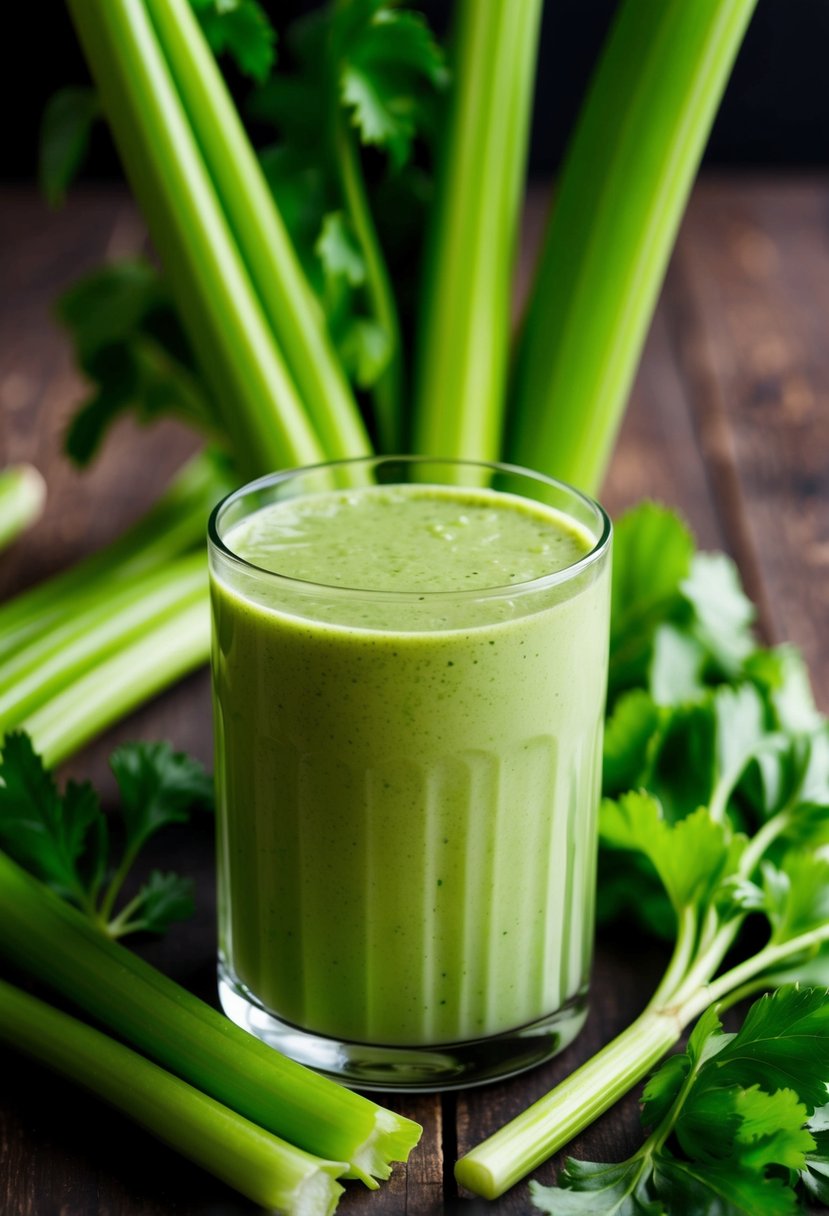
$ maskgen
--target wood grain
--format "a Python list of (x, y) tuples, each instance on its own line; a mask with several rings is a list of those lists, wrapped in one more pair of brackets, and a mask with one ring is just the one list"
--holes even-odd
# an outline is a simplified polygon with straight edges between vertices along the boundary
[[(829, 556), (829, 181), (813, 178), (785, 182), (745, 179), (704, 180), (695, 193), (657, 313), (603, 497), (614, 514), (646, 495), (681, 509), (705, 547), (725, 547), (738, 559), (770, 639), (790, 638), (806, 650), (823, 707), (829, 706), (829, 643), (826, 639)], [(62, 431), (83, 390), (50, 313), (61, 287), (108, 255), (141, 252), (146, 238), (134, 208), (121, 192), (97, 190), (75, 195), (64, 211), (49, 214), (28, 191), (7, 192), (0, 201), (0, 246), (6, 290), (0, 296), (0, 461), (32, 459), (47, 476), (50, 494), (46, 516), (30, 535), (0, 558), (0, 595), (8, 594), (69, 563), (114, 536), (149, 503), (194, 443), (172, 423), (144, 432), (128, 421), (118, 425), (101, 460), (86, 474), (72, 470), (60, 453)], [(0, 1213), (5, 1216), (251, 1216), (252, 1207), (91, 1099), (7, 1052), (0, 1055)], [(582, 1037), (555, 1061), (519, 1079), (454, 1095), (394, 1098), (390, 1104), (424, 1123), (424, 1139), (408, 1163), (375, 1195), (349, 1183), (343, 1212), (516, 1216), (530, 1210), (524, 1184), (492, 1206), (458, 1193), (451, 1173), (455, 1158), (547, 1089), (625, 1024), (641, 1008), (664, 960), (660, 951), (608, 932), (599, 941), (590, 1018)], [(142, 949), (146, 957), (204, 998), (214, 1001), (215, 903), (211, 824), (206, 819), (172, 834), (146, 864), (189, 871), (198, 881), (198, 913), (192, 925)], [(200, 672), (114, 728), (70, 764), (68, 770), (101, 783), (109, 799), (113, 791), (105, 760), (114, 744), (129, 737), (166, 738), (209, 761), (211, 750), (208, 677)], [(569, 1147), (577, 1156), (618, 1160), (638, 1141), (636, 1096), (618, 1106)], [(547, 196), (539, 192), (530, 197), (520, 281), (526, 291), (530, 257), (541, 231)], [(551, 1181), (556, 1163), (547, 1163), (536, 1176)]]

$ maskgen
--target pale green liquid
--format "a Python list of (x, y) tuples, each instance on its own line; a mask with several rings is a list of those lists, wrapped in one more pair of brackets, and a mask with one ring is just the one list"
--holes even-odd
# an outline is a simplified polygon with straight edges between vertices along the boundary
[(376, 590), (374, 598), (305, 593), (277, 580), (264, 594), (257, 579), (213, 580), (217, 754), (223, 954), (232, 972), (263, 1005), (288, 1022), (330, 1037), (376, 1043), (422, 1045), (470, 1040), (527, 1024), (556, 1010), (586, 984), (591, 951), (595, 845), (608, 622), (608, 568), (589, 571), (573, 588), (488, 597), (484, 589), (535, 580), (578, 561), (595, 543), (578, 525), (525, 500), (483, 491), (413, 486), (315, 496), (266, 509), (234, 529), (225, 541), (240, 557), (295, 579)]

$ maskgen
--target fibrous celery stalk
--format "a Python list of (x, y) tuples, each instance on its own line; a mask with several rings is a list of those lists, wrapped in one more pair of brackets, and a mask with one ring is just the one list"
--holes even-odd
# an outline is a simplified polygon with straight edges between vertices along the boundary
[(348, 1163), (348, 1176), (362, 1178), (369, 1186), (390, 1174), (392, 1160), (404, 1160), (420, 1136), (420, 1126), (283, 1057), (107, 937), (87, 918), (0, 853), (0, 953), (95, 1016), (98, 1021), (181, 1077), (260, 1126), (318, 1156)]
[(431, 218), (420, 312), (421, 336), (416, 368), (413, 450), (430, 456), (495, 459), (499, 457), (510, 328), (511, 283), (523, 189), (541, 0), (459, 0), (455, 33), (452, 96)]
[(322, 312), (312, 292), (221, 73), (186, 0), (147, 0), (147, 8), (206, 166), (268, 322), (286, 362), (302, 402), (311, 419), (326, 455), (331, 459), (368, 455), (370, 446), (353, 394), (328, 336)]
[(176, 476), (164, 494), (142, 518), (114, 541), (71, 567), (0, 605), (0, 663), (35, 638), (40, 637), (58, 622), (69, 619), (75, 612), (99, 600), (106, 588), (132, 579), (182, 554), (203, 541), (209, 511), (230, 487), (213, 459), (206, 453), (190, 460)]
[(334, 1179), (346, 1169), (344, 1163), (319, 1159), (279, 1139), (110, 1037), (0, 980), (0, 1039), (95, 1093), (157, 1137), (257, 1203), (291, 1216), (331, 1216), (343, 1189)]
[(685, 203), (733, 61), (757, 0), (622, 0), (562, 169), (516, 356), (506, 457), (564, 479), (593, 494), (600, 487)]
[(145, 6), (132, 0), (70, 0), (70, 11), (102, 98), (124, 165), (163, 262), (196, 355), (207, 376), (238, 465), (250, 474), (324, 459), (325, 452), (299, 398), (295, 384), (270, 325), (184, 107)]

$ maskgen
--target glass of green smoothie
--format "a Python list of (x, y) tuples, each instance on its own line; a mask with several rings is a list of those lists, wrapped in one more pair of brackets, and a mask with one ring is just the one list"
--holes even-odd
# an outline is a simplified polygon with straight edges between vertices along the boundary
[(209, 526), (218, 833), (221, 1001), (229, 1017), (292, 1057), (362, 1088), (434, 1089), (463, 1086), (510, 1075), (547, 1059), (571, 1041), (585, 1019), (594, 919), (596, 840), (608, 647), (611, 526), (600, 505), (542, 474), (503, 465), (401, 457), (349, 461), (277, 473), (235, 491), (214, 510)]

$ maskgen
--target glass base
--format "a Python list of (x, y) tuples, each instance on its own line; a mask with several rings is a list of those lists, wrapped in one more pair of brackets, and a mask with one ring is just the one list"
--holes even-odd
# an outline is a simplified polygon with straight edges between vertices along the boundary
[(223, 1010), (233, 1022), (292, 1059), (352, 1087), (367, 1090), (414, 1092), (458, 1089), (505, 1079), (545, 1062), (568, 1046), (582, 1028), (587, 1014), (587, 991), (580, 991), (557, 1011), (531, 1024), (477, 1040), (428, 1046), (389, 1046), (340, 1041), (306, 1031), (281, 1020), (261, 1005), (234, 975), (220, 964), (218, 977), (219, 995)]

